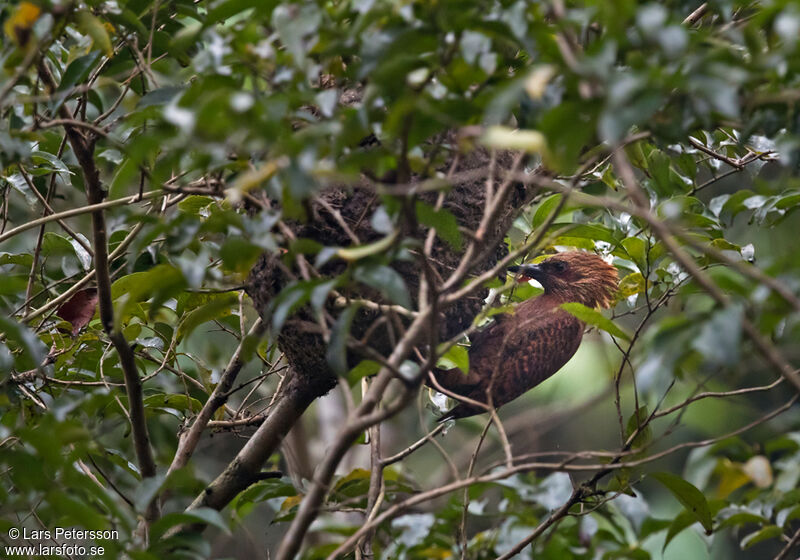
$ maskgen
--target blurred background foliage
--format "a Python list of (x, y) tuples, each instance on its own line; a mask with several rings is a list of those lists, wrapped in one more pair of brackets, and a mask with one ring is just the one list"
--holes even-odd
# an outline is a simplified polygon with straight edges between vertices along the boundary
[[(794, 1), (572, 1), (474, 0), (210, 1), (91, 0), (84, 2), (5, 2), (0, 5), (4, 34), (0, 55), (0, 331), (0, 541), (11, 527), (117, 529), (122, 538), (104, 543), (108, 558), (269, 557), (293, 518), (314, 470), (376, 365), (365, 361), (349, 372), (343, 342), (328, 358), (348, 381), (314, 404), (267, 464), (285, 476), (255, 483), (223, 510), (183, 510), (235, 455), (271, 404), (288, 369), (274, 341), (286, 318), (306, 303), (320, 310), (332, 290), (360, 283), (376, 288), (375, 301), (418, 309), (394, 263), (415, 246), (401, 226), (405, 209), (459, 250), (473, 238), (448, 212), (423, 204), (409, 182), (447, 192), (447, 163), (482, 146), (528, 153), (526, 173), (546, 168), (548, 176), (504, 237), (508, 251), (528, 247), (522, 258), (569, 247), (597, 251), (616, 265), (623, 281), (613, 315), (586, 314), (590, 329), (579, 352), (563, 371), (499, 412), (518, 465), (533, 461), (532, 467), (503, 475), (503, 440), (492, 429), (477, 454), (486, 415), (460, 421), (418, 451), (383, 470), (381, 503), (370, 502), (370, 450), (363, 437), (346, 456), (301, 554), (323, 559), (364, 524), (365, 517), (470, 474), (499, 476), (397, 512), (376, 526), (372, 552), (379, 558), (497, 558), (507, 553), (568, 500), (576, 487), (614, 458), (623, 463), (520, 553), (521, 558), (784, 558), (796, 553), (800, 522), (800, 414), (793, 404), (797, 389), (757, 350), (746, 324), (787, 364), (800, 364), (799, 184), (800, 10)], [(133, 347), (158, 475), (143, 478), (133, 450), (121, 362), (94, 308), (94, 252), (84, 170), (64, 130), (76, 130), (90, 143), (104, 197), (115, 327)], [(392, 244), (343, 249), (287, 235), (285, 225), (316, 219), (308, 204), (325, 186), (357, 184), (367, 179), (381, 203), (368, 219)], [(266, 335), (247, 334), (259, 316), (241, 287), (263, 252), (320, 264), (336, 258), (347, 261), (347, 275), (287, 284), (271, 305)], [(227, 403), (217, 410), (189, 465), (165, 477), (179, 438), (206, 402), (237, 347), (245, 363)], [(389, 456), (431, 431), (442, 401), (425, 388), (411, 406), (381, 424), (383, 452)], [(144, 547), (136, 525), (153, 496), (162, 495), (163, 512)], [(536, 296), (539, 289), (488, 281), (502, 306)], [(201, 539), (160, 539), (175, 525), (195, 521), (211, 525)], [(441, 359), (462, 366), (467, 352), (458, 345)], [(638, 204), (623, 173), (628, 165), (642, 193)], [(704, 276), (705, 284), (676, 256), (676, 246)]]

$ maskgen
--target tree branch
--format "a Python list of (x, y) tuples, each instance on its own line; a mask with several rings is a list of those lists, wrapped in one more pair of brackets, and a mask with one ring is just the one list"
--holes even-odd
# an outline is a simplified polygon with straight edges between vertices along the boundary
[(316, 470), (311, 486), (306, 494), (290, 527), (282, 540), (276, 556), (276, 560), (289, 560), (295, 557), (300, 549), (304, 537), (310, 525), (317, 515), (331, 480), (341, 459), (363, 430), (395, 414), (404, 407), (414, 393), (407, 388), (401, 398), (380, 411), (373, 413), (389, 383), (395, 377), (392, 368), (396, 369), (408, 355), (419, 336), (423, 334), (432, 309), (426, 306), (420, 313), (407, 330), (387, 361), (388, 365), (383, 367), (371, 384), (361, 403), (353, 413), (322, 461)]
[[(335, 560), (350, 550), (363, 534), (384, 522), (393, 518), (412, 507), (477, 483), (492, 482), (505, 479), (516, 474), (541, 469), (560, 471), (600, 471), (592, 478), (595, 482), (612, 471), (639, 466), (658, 460), (679, 450), (708, 446), (745, 432), (777, 416), (792, 407), (800, 396), (799, 392), (781, 406), (748, 424), (718, 437), (698, 441), (681, 443), (647, 457), (626, 462), (618, 460), (632, 452), (619, 451), (610, 455), (614, 459), (609, 463), (570, 465), (570, 461), (587, 455), (583, 453), (572, 453), (572, 459), (566, 459), (557, 463), (535, 462), (517, 464), (513, 467), (499, 470), (494, 469), (491, 473), (455, 481), (412, 496), (401, 502), (394, 504), (372, 520), (359, 528), (328, 556), (326, 560)], [(608, 458), (609, 454), (605, 453), (601, 455)], [(637, 433), (632, 433), (631, 438), (635, 437)], [(591, 482), (583, 485), (585, 489)], [(639, 449), (633, 451), (639, 454)]]
[[(134, 447), (142, 478), (150, 478), (156, 475), (156, 467), (149, 439), (143, 402), (142, 388), (132, 349), (121, 331), (116, 329), (114, 323), (107, 237), (104, 213), (102, 209), (96, 208), (91, 212), (92, 224), (95, 274), (97, 285), (99, 314), (103, 328), (114, 346), (119, 356), (125, 382)], [(101, 204), (105, 196), (93, 155), (95, 145), (86, 138), (72, 124), (64, 124), (70, 144), (83, 172), (89, 205)], [(56, 83), (45, 63), (41, 61), (38, 65), (39, 77), (51, 92), (56, 90)], [(154, 499), (149, 504), (145, 513), (145, 520), (151, 522), (158, 518), (159, 514), (158, 500)], [(63, 118), (71, 121), (72, 117), (65, 104), (60, 104), (60, 111)]]
[(41, 218), (24, 223), (0, 235), (0, 243), (1, 243), (25, 231), (47, 223), (60, 220), (71, 217), (100, 211), (117, 206), (121, 206), (147, 199), (159, 197), (165, 194), (163, 189), (146, 192), (141, 195), (134, 195), (127, 197), (95, 203), (91, 203), (86, 206), (71, 209), (56, 213), (50, 214)]
[(248, 337), (260, 335), (264, 329), (264, 325), (260, 318), (255, 321), (246, 336), (242, 338), (225, 369), (221, 375), (219, 381), (189, 429), (182, 434), (173, 460), (168, 469), (167, 475), (186, 465), (193, 454), (203, 432), (214, 414), (228, 399), (228, 393), (236, 379), (244, 364), (241, 356), (243, 348)]
[(310, 385), (298, 376), (296, 372), (290, 372), (290, 378), (273, 405), (267, 417), (228, 466), (192, 503), (188, 509), (206, 507), (221, 510), (240, 492), (258, 480), (258, 476), (264, 463), (277, 449), (284, 437), (310, 404), (319, 396), (331, 388)]
[[(678, 262), (705, 290), (718, 304), (726, 307), (729, 303), (729, 299), (706, 275), (693, 260), (677, 243), (668, 227), (660, 220), (653, 217), (649, 211), (649, 203), (635, 176), (633, 168), (623, 151), (617, 151), (612, 158), (617, 169), (624, 186), (640, 211), (639, 215), (646, 220), (655, 234)], [(793, 385), (800, 391), (800, 377), (795, 370), (769, 341), (765, 339), (749, 319), (743, 317), (741, 323), (742, 329), (751, 340), (763, 357)]]

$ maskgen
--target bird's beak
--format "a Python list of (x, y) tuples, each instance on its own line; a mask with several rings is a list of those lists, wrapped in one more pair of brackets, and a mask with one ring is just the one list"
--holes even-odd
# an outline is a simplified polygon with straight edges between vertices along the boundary
[(538, 280), (543, 276), (543, 272), (542, 268), (538, 265), (532, 264), (525, 264), (521, 265), (510, 266), (507, 270), (512, 273), (519, 273), (523, 278), (534, 279)]

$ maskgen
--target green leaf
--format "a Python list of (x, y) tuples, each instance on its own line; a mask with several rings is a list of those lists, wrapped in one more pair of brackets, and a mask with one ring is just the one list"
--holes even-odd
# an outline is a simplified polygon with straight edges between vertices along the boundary
[(660, 519), (648, 517), (642, 524), (639, 536), (642, 541), (649, 536), (664, 530), (670, 526), (672, 522), (667, 519)]
[(535, 213), (531, 223), (532, 230), (538, 228), (548, 219), (558, 206), (562, 198), (562, 194), (556, 194), (548, 197), (540, 203)]
[(128, 187), (133, 184), (134, 177), (139, 173), (139, 167), (137, 161), (132, 158), (124, 158), (122, 162), (118, 165), (114, 174), (109, 184), (109, 199), (115, 199), (122, 198), (128, 194)]
[(335, 485), (332, 492), (338, 494), (342, 497), (352, 498), (361, 496), (365, 494), (369, 487), (369, 482), (371, 474), (369, 470), (361, 468), (357, 468), (352, 471), (338, 480)]
[(793, 192), (793, 193), (782, 195), (775, 204), (775, 208), (781, 210), (792, 208), (796, 207), (800, 205), (800, 193)]
[(747, 524), (752, 524), (763, 525), (768, 523), (769, 519), (751, 512), (738, 512), (723, 520), (718, 526), (718, 530), (729, 527), (735, 527)]
[(151, 91), (140, 98), (137, 104), (137, 108), (140, 109), (151, 106), (160, 106), (168, 103), (178, 96), (185, 88), (181, 86), (166, 86)]
[(469, 356), (467, 348), (456, 344), (450, 347), (446, 353), (439, 357), (436, 366), (445, 369), (459, 368), (464, 374), (468, 374), (469, 370)]
[(149, 35), (149, 29), (145, 26), (137, 15), (129, 7), (121, 7), (121, 11), (117, 14), (116, 11), (106, 11), (104, 15), (112, 22), (123, 27), (126, 27), (132, 30), (136, 30), (142, 37)]
[(318, 311), (322, 309), (331, 291), (339, 285), (341, 281), (341, 277), (336, 277), (332, 279), (321, 283), (313, 288), (310, 298), (311, 305), (314, 310)]
[(190, 21), (170, 38), (169, 45), (169, 53), (173, 56), (182, 64), (188, 64), (190, 59), (186, 51), (191, 48), (198, 39), (203, 30), (203, 24), (199, 22)]
[(283, 479), (268, 479), (259, 482), (251, 486), (239, 494), (233, 501), (231, 505), (234, 510), (240, 518), (248, 514), (253, 508), (257, 504), (276, 497), (287, 497), (297, 495), (297, 489), (291, 484)]
[(618, 492), (623, 493), (632, 497), (636, 497), (636, 494), (631, 487), (630, 473), (630, 469), (626, 468), (620, 468), (622, 469), (617, 469), (612, 479), (608, 481), (605, 490), (607, 492)]
[(0, 295), (6, 296), (17, 295), (24, 292), (29, 280), (29, 273), (24, 273), (22, 274), (8, 274), (4, 275), (3, 280), (0, 284)]
[(276, 3), (274, 0), (270, 1), (258, 0), (224, 0), (215, 4), (213, 8), (209, 9), (206, 21), (208, 25), (219, 22), (239, 14), (249, 9), (256, 8), (264, 14), (268, 14)]
[(639, 407), (637, 411), (630, 416), (626, 426), (626, 441), (637, 429), (641, 428), (631, 443), (631, 448), (636, 449), (648, 444), (652, 439), (652, 429), (649, 424), (645, 425), (645, 423), (648, 419), (649, 415), (647, 405)]
[[(596, 128), (596, 111), (597, 105), (587, 101), (574, 102), (566, 101), (555, 106), (543, 115), (539, 123), (539, 128), (546, 136), (548, 149), (544, 154), (545, 163), (549, 168), (565, 174), (572, 173), (575, 169), (582, 151), (591, 140)], [(565, 123), (573, 123), (572, 126), (565, 126)]]
[(274, 299), (272, 303), (273, 307), (271, 324), (274, 331), (280, 331), (287, 318), (309, 300), (313, 287), (306, 282), (298, 282), (285, 287)]
[(133, 499), (136, 511), (141, 512), (145, 511), (148, 505), (151, 501), (162, 489), (166, 480), (166, 473), (159, 473), (154, 476), (145, 478), (141, 482)]
[(41, 251), (43, 255), (48, 257), (59, 256), (73, 256), (75, 253), (74, 247), (66, 237), (52, 232), (46, 232), (43, 237), (42, 247)]
[(200, 523), (200, 524), (213, 526), (228, 534), (229, 530), (227, 524), (219, 512), (210, 508), (198, 508), (179, 512), (168, 513), (152, 524), (150, 528), (149, 535), (151, 542), (156, 542), (170, 529), (179, 525)]
[(50, 153), (42, 151), (33, 151), (31, 154), (31, 160), (35, 165), (36, 163), (38, 170), (47, 169), (49, 163), (49, 169), (55, 172), (67, 175), (74, 175), (62, 160)]
[[(15, 359), (16, 369), (21, 371), (38, 367), (42, 362), (47, 354), (47, 349), (39, 338), (30, 330), (25, 326), (20, 324), (15, 321), (0, 314), (0, 332), (4, 333), (6, 337), (5, 343), (11, 343), (9, 348), (22, 348), (23, 352), (16, 354)], [(0, 345), (4, 345), (1, 341)]]
[(593, 241), (602, 241), (613, 244), (617, 244), (617, 240), (611, 230), (604, 226), (596, 224), (580, 224), (559, 222), (552, 224), (548, 231), (552, 232), (563, 229), (567, 230), (560, 234), (563, 237), (587, 239)]
[(636, 237), (630, 237), (622, 240), (622, 245), (630, 258), (641, 270), (645, 270), (646, 266), (646, 252), (647, 250), (645, 241)]
[(182, 212), (196, 216), (200, 214), (201, 210), (214, 202), (213, 198), (207, 196), (195, 195), (190, 195), (178, 203), (178, 207)]
[(396, 231), (382, 239), (372, 243), (351, 248), (341, 248), (336, 251), (337, 256), (347, 261), (352, 262), (374, 255), (385, 253), (394, 243), (398, 233)]
[(101, 55), (100, 51), (93, 51), (88, 54), (78, 58), (72, 61), (64, 72), (57, 90), (59, 92), (67, 91), (77, 84), (86, 80), (95, 64)]
[(779, 539), (783, 533), (782, 529), (776, 525), (769, 525), (759, 530), (744, 537), (740, 543), (740, 547), (745, 550), (763, 541), (771, 539)]
[(648, 168), (653, 178), (653, 184), (659, 193), (665, 196), (679, 192), (673, 188), (680, 182), (674, 178), (674, 172), (671, 167), (671, 160), (666, 154), (658, 150), (653, 150), (650, 154), (648, 158), (650, 164)]
[(436, 230), (436, 234), (451, 246), (456, 251), (460, 251), (463, 244), (462, 236), (458, 226), (458, 222), (453, 214), (445, 209), (436, 210), (431, 206), (421, 201), (417, 201), (415, 207), (417, 219), (423, 224)]
[(79, 29), (92, 39), (92, 46), (100, 51), (110, 58), (113, 54), (113, 50), (110, 37), (102, 21), (87, 10), (79, 10), (76, 15)]
[(363, 360), (347, 373), (348, 384), (352, 387), (363, 378), (376, 374), (380, 370), (381, 366), (378, 362), (371, 360)]
[(669, 525), (669, 527), (662, 549), (662, 554), (673, 539), (684, 530), (694, 524), (697, 520), (693, 514), (685, 510), (683, 510), (677, 515), (675, 517)]
[(106, 518), (98, 512), (97, 508), (93, 507), (85, 501), (77, 499), (68, 493), (59, 491), (55, 489), (48, 492), (42, 501), (46, 502), (54, 511), (76, 519), (80, 519), (83, 527), (94, 529), (103, 529), (108, 527), (108, 522)]
[(659, 472), (648, 475), (663, 484), (693, 516), (704, 528), (709, 534), (712, 530), (712, 518), (709, 506), (703, 493), (690, 483), (677, 475), (667, 472)]
[(157, 394), (155, 395), (150, 395), (143, 400), (145, 408), (168, 408), (186, 412), (195, 413), (201, 410), (203, 404), (198, 400), (183, 394)]
[(740, 305), (731, 305), (713, 313), (708, 321), (703, 324), (698, 336), (692, 340), (692, 347), (700, 352), (706, 360), (713, 364), (730, 365), (738, 363), (740, 354), (741, 328), (743, 309)]
[(186, 337), (196, 328), (202, 324), (224, 316), (231, 315), (238, 304), (238, 297), (236, 293), (213, 294), (209, 302), (191, 311), (184, 317), (179, 326), (177, 336), (179, 341)]
[(596, 327), (607, 332), (612, 335), (626, 340), (630, 340), (629, 335), (598, 311), (590, 308), (578, 302), (570, 302), (559, 305), (560, 307), (580, 320), (585, 323)]
[(354, 279), (373, 288), (386, 298), (391, 301), (408, 309), (412, 309), (411, 299), (404, 281), (401, 275), (396, 271), (390, 267), (385, 265), (367, 265), (356, 268), (354, 275)]
[(347, 355), (347, 342), (354, 317), (360, 306), (356, 303), (347, 307), (340, 315), (331, 330), (330, 338), (326, 352), (326, 360), (333, 370), (338, 375), (343, 376), (348, 372)]
[(0, 266), (11, 264), (18, 265), (29, 269), (31, 267), (33, 259), (32, 255), (28, 254), (20, 254), (4, 253), (0, 253)]
[(181, 271), (168, 264), (160, 264), (145, 272), (130, 274), (121, 278), (112, 285), (112, 296), (118, 307), (115, 312), (116, 329), (132, 314), (138, 303), (145, 301), (152, 298), (148, 315), (153, 318), (161, 305), (169, 299), (177, 296), (186, 288), (186, 282)]
[(220, 255), (226, 268), (229, 270), (245, 274), (250, 270), (255, 262), (263, 252), (263, 249), (249, 241), (240, 237), (229, 237), (220, 250)]

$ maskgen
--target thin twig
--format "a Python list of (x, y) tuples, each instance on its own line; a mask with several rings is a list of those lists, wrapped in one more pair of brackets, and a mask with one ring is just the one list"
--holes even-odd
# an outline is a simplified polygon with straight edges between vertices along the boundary
[(797, 545), (800, 540), (800, 528), (798, 528), (793, 535), (789, 541), (785, 546), (774, 558), (774, 560), (785, 560), (789, 555), (792, 549)]
[(383, 458), (382, 463), (384, 467), (388, 466), (402, 460), (424, 445), (426, 442), (430, 441), (444, 429), (445, 425), (443, 424), (439, 424), (434, 427), (434, 429), (418, 440), (406, 448), (392, 456)]
[[(107, 231), (103, 209), (95, 209), (91, 214), (93, 239), (95, 276), (97, 284), (98, 304), (101, 323), (117, 352), (125, 381), (134, 447), (142, 477), (149, 478), (156, 476), (156, 467), (153, 452), (151, 448), (144, 410), (142, 389), (133, 351), (121, 330), (115, 326), (110, 277)], [(94, 142), (87, 141), (73, 125), (65, 125), (65, 130), (74, 154), (83, 172), (89, 205), (101, 204), (105, 195), (94, 157)], [(56, 83), (45, 63), (39, 62), (38, 73), (40, 78), (51, 92), (56, 90)], [(150, 502), (145, 513), (145, 522), (151, 522), (158, 518), (160, 514), (158, 501), (155, 499)], [(64, 119), (71, 119), (72, 115), (63, 103), (59, 109)]]
[(195, 449), (203, 432), (217, 409), (224, 405), (227, 400), (229, 391), (244, 364), (242, 353), (244, 346), (248, 341), (250, 337), (260, 335), (265, 327), (261, 319), (257, 319), (250, 329), (246, 336), (242, 338), (212, 393), (188, 430), (181, 435), (174, 458), (168, 469), (167, 474), (171, 473), (187, 464)]
[[(139, 194), (131, 196), (102, 202), (92, 203), (82, 207), (74, 208), (60, 212), (54, 213), (44, 217), (24, 223), (0, 235), (0, 243), (30, 229), (34, 228), (47, 223), (75, 216), (87, 214), (118, 206), (127, 205), (140, 200)], [(145, 199), (155, 198), (167, 194), (161, 189), (147, 192), (142, 195), (141, 199)]]
[[(636, 178), (632, 166), (623, 151), (617, 151), (614, 156), (614, 163), (629, 194), (640, 210), (637, 214), (647, 220), (652, 230), (675, 259), (716, 302), (723, 306), (728, 306), (729, 298), (707, 276), (677, 242), (668, 227), (660, 220), (653, 218), (648, 209), (649, 203)], [(741, 324), (743, 331), (754, 344), (757, 349), (768, 362), (800, 391), (800, 377), (780, 353), (756, 328), (746, 317), (742, 317)]]
[[(21, 173), (29, 188), (35, 195), (42, 204), (44, 209), (45, 214), (56, 214), (45, 197), (41, 194), (33, 183), (27, 171), (22, 164), (18, 164)], [(91, 256), (93, 256), (94, 252), (90, 245), (69, 226), (64, 220), (60, 218), (56, 220), (60, 227), (68, 234)]]
[[(682, 443), (648, 457), (627, 462), (623, 461), (585, 465), (572, 465), (566, 460), (558, 463), (546, 462), (538, 462), (520, 463), (509, 469), (495, 469), (491, 473), (455, 481), (414, 495), (388, 508), (372, 521), (365, 524), (327, 556), (327, 560), (334, 560), (346, 553), (365, 532), (382, 523), (417, 505), (475, 484), (503, 480), (515, 474), (542, 469), (570, 471), (599, 471), (607, 473), (616, 470), (638, 466), (658, 460), (679, 450), (708, 446), (745, 432), (777, 416), (792, 407), (800, 394), (796, 394), (785, 404), (748, 424), (737, 429), (717, 437), (699, 441)], [(614, 456), (624, 456), (631, 452), (618, 452)], [(574, 455), (581, 456), (582, 452)]]
[(699, 21), (706, 13), (708, 9), (708, 3), (704, 2), (688, 16), (683, 20), (683, 24), (691, 27)]

